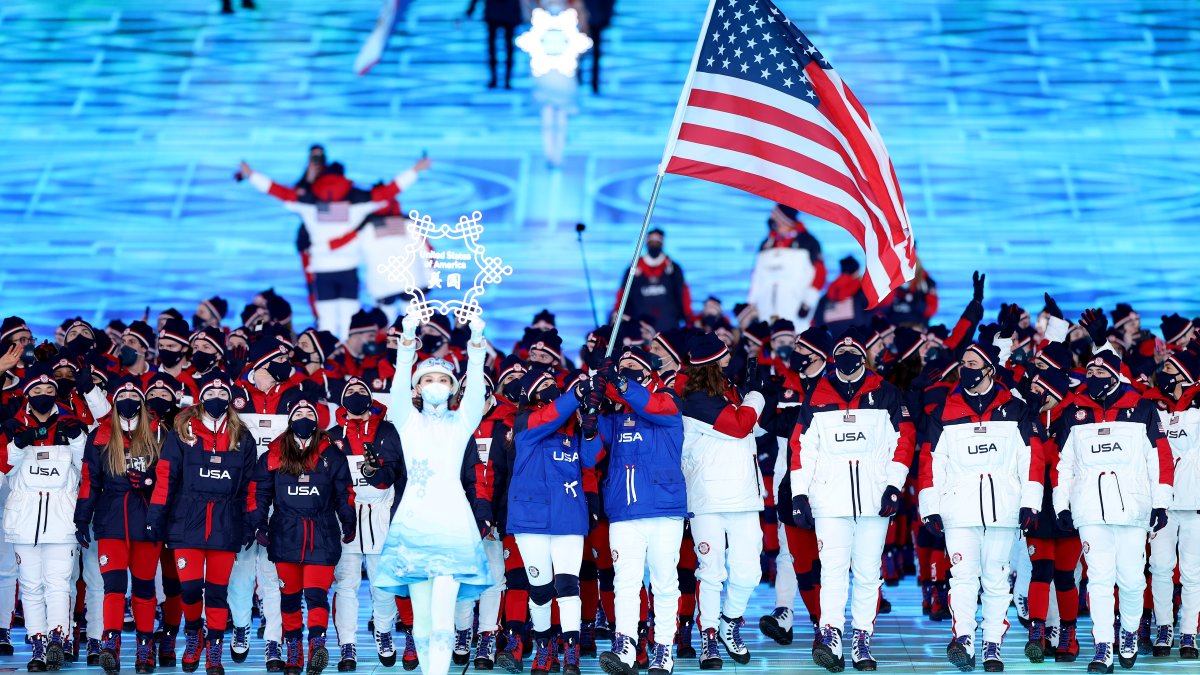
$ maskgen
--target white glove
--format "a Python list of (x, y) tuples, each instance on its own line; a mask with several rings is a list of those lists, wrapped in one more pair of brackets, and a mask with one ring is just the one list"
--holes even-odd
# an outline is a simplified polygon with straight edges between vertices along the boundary
[(470, 320), (468, 325), (471, 331), (471, 341), (477, 344), (481, 344), (483, 342), (484, 334), (484, 329), (486, 325), (485, 321), (479, 315), (475, 315)]
[(402, 319), (402, 335), (406, 341), (410, 341), (415, 338), (417, 329), (421, 323), (421, 319), (418, 312), (411, 312)]

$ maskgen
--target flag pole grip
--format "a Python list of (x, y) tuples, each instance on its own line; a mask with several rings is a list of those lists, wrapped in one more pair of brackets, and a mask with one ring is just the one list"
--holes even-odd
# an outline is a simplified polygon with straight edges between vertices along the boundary
[(619, 305), (612, 322), (612, 329), (606, 350), (605, 359), (611, 358), (614, 350), (621, 321), (626, 308), (634, 277), (638, 260), (648, 232), (648, 228), (657, 199), (664, 174), (660, 171), (656, 177), (637, 243), (628, 269), (627, 276)]

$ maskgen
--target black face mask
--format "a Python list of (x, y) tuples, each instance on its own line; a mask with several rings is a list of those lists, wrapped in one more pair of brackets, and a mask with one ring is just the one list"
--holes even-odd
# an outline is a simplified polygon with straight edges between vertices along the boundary
[(1014, 351), (1013, 351), (1010, 357), (1014, 364), (1021, 365), (1027, 363), (1030, 358), (1030, 352), (1025, 349), (1019, 349)]
[(69, 378), (63, 378), (59, 379), (56, 379), (58, 392), (57, 395), (58, 399), (63, 401), (68, 400), (75, 385), (74, 379)]
[(369, 342), (364, 344), (362, 352), (364, 356), (377, 356), (383, 353), (385, 347), (384, 343), (378, 342)]
[(857, 352), (845, 352), (835, 356), (835, 368), (844, 376), (850, 376), (861, 368), (865, 362), (865, 358)]
[(622, 368), (620, 371), (620, 375), (633, 382), (642, 383), (643, 379), (643, 374), (640, 370), (629, 368)]
[(267, 364), (266, 369), (269, 375), (277, 382), (281, 383), (286, 381), (292, 374), (292, 367), (289, 363), (283, 362), (272, 361)]
[(536, 395), (536, 400), (545, 403), (550, 403), (557, 399), (561, 393), (559, 387), (555, 384), (553, 384), (539, 391)]
[(167, 416), (174, 408), (174, 404), (171, 400), (163, 398), (149, 398), (146, 403), (147, 408), (159, 418), (161, 419)]
[(702, 324), (706, 327), (714, 330), (720, 326), (722, 321), (722, 317), (718, 315), (704, 315), (702, 318)]
[(941, 356), (942, 352), (941, 348), (937, 347), (932, 347), (927, 350), (923, 359), (923, 363), (928, 363), (935, 360)]
[(1092, 347), (1092, 343), (1090, 337), (1083, 337), (1071, 342), (1070, 344), (1070, 348), (1073, 354), (1080, 356), (1088, 352), (1088, 350)]
[(1086, 376), (1086, 387), (1088, 395), (1094, 400), (1099, 401), (1105, 397), (1105, 396), (1113, 386), (1113, 378), (1109, 376), (1104, 377)]
[(94, 340), (84, 335), (80, 334), (69, 340), (64, 345), (74, 353), (81, 356), (91, 351), (95, 344)]
[(139, 357), (139, 353), (133, 348), (127, 345), (123, 345), (120, 350), (119, 355), (119, 361), (121, 366), (125, 367), (129, 367), (135, 364)]
[[(1166, 396), (1171, 397), (1178, 383), (1178, 374), (1169, 374), (1160, 371), (1157, 375), (1156, 382), (1157, 388)], [(61, 383), (60, 388), (61, 391)]]
[(305, 418), (299, 418), (291, 421), (291, 428), (296, 437), (303, 439), (307, 439), (311, 438), (317, 427), (317, 421)]
[(646, 249), (647, 255), (654, 258), (658, 257), (662, 252), (662, 246), (659, 244), (647, 244)]
[(343, 397), (342, 405), (350, 415), (361, 415), (367, 412), (370, 408), (372, 399), (370, 395), (362, 393), (352, 393)]
[(217, 362), (217, 355), (206, 352), (194, 352), (191, 359), (191, 364), (198, 373), (204, 373), (211, 369)]
[(25, 347), (21, 355), (21, 360), (24, 365), (28, 366), (33, 364), (36, 360), (36, 355), (34, 346), (31, 344)]
[(971, 368), (960, 365), (960, 382), (965, 389), (972, 389), (979, 385), (986, 376), (987, 368)]
[(142, 405), (140, 401), (133, 399), (123, 399), (115, 402), (115, 408), (119, 416), (126, 419), (133, 419), (138, 415), (141, 409)]
[(427, 354), (432, 354), (442, 347), (445, 342), (444, 338), (440, 335), (428, 334), (427, 335), (421, 336), (420, 351)]
[(813, 364), (813, 359), (811, 355), (793, 351), (788, 358), (788, 362), (791, 369), (798, 373), (803, 373)]
[(790, 345), (783, 345), (774, 349), (774, 353), (784, 362), (788, 362), (791, 356), (794, 352), (794, 347)]
[(229, 400), (222, 398), (211, 398), (203, 401), (202, 405), (205, 412), (208, 416), (217, 419), (225, 415), (229, 406)]
[(297, 361), (302, 364), (306, 364), (314, 362), (315, 352), (297, 348), (296, 352)]
[(56, 402), (56, 396), (49, 394), (39, 394), (26, 397), (31, 409), (40, 414), (47, 414), (55, 408)]
[(201, 318), (198, 314), (194, 314), (191, 321), (193, 330), (199, 330), (203, 328), (206, 324)]
[(177, 366), (182, 362), (184, 355), (182, 351), (174, 351), (164, 350), (159, 352), (159, 361), (161, 366), (165, 368), (173, 368)]

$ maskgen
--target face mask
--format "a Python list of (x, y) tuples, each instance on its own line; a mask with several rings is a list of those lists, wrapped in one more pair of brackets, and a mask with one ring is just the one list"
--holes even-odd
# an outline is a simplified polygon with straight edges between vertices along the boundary
[(115, 407), (119, 416), (126, 419), (132, 419), (137, 416), (141, 409), (141, 402), (134, 399), (123, 399), (115, 402)]
[(812, 365), (813, 359), (811, 355), (801, 353), (793, 351), (788, 358), (789, 365), (796, 373), (803, 373)]
[(658, 244), (646, 244), (646, 252), (650, 257), (655, 258), (662, 254), (662, 246)]
[(845, 376), (849, 376), (859, 370), (863, 365), (865, 361), (864, 357), (857, 352), (845, 352), (835, 356), (835, 366), (839, 373)]
[(94, 340), (84, 335), (80, 334), (71, 339), (66, 342), (66, 347), (76, 354), (81, 355), (85, 354), (93, 348), (94, 344)]
[(717, 315), (704, 315), (702, 318), (702, 324), (706, 327), (714, 330), (721, 325), (721, 316)]
[(384, 344), (379, 342), (368, 342), (363, 347), (363, 352), (364, 356), (377, 356), (384, 352)]
[(960, 382), (965, 389), (973, 389), (981, 383), (985, 376), (986, 372), (986, 368), (971, 368), (964, 366), (960, 366)]
[[(370, 408), (371, 402), (371, 398), (368, 394), (358, 393), (347, 394), (343, 399), (343, 406), (351, 415), (361, 415), (367, 412)], [(427, 390), (424, 386), (423, 392)]]
[(216, 363), (217, 359), (217, 355), (206, 352), (194, 352), (191, 359), (192, 366), (200, 373), (208, 372)]
[(21, 361), (27, 366), (33, 364), (36, 360), (35, 350), (32, 344), (25, 347), (21, 355)]
[(172, 400), (161, 398), (149, 398), (146, 403), (147, 408), (159, 418), (163, 418), (167, 416), (174, 406)]
[(551, 385), (539, 391), (536, 396), (538, 401), (545, 403), (549, 403), (557, 399), (561, 392), (556, 384), (555, 385)]
[(165, 368), (173, 368), (179, 365), (183, 359), (183, 352), (179, 351), (159, 351), (159, 361), (161, 366)]
[(198, 314), (194, 314), (191, 321), (193, 330), (199, 330), (203, 328), (206, 324), (201, 318)]
[(1092, 343), (1090, 337), (1083, 337), (1085, 338), (1080, 338), (1070, 343), (1070, 348), (1073, 354), (1080, 356), (1086, 353), (1092, 347)]
[(928, 363), (940, 357), (942, 352), (939, 347), (932, 347), (927, 350), (923, 359), (923, 363)]
[(226, 414), (229, 404), (229, 400), (222, 398), (211, 398), (203, 401), (202, 405), (205, 412), (210, 418), (218, 419)]
[(397, 359), (398, 349), (396, 348), (387, 348), (386, 351), (386, 358), (389, 363), (395, 364)]
[(290, 376), (292, 372), (292, 367), (289, 363), (273, 361), (267, 364), (266, 369), (269, 375), (277, 382), (285, 382)]
[(1011, 359), (1015, 364), (1022, 365), (1029, 361), (1030, 353), (1027, 349), (1019, 349), (1012, 352)]
[(47, 394), (40, 394), (27, 397), (27, 400), (32, 410), (40, 414), (46, 414), (53, 410), (56, 404), (56, 399), (55, 395)]
[(60, 379), (57, 379), (58, 397), (61, 400), (67, 400), (69, 397), (74, 387), (75, 383), (73, 379), (67, 378)]
[(1086, 376), (1086, 386), (1088, 395), (1094, 400), (1098, 401), (1103, 398), (1113, 385), (1113, 377), (1107, 377)]
[(631, 381), (636, 382), (640, 384), (642, 382), (643, 374), (640, 370), (629, 368), (622, 368), (620, 371), (620, 375)]
[(135, 364), (138, 360), (139, 354), (135, 349), (127, 345), (123, 345), (120, 350), (119, 355), (120, 366), (129, 367)]
[(317, 428), (317, 421), (306, 418), (299, 418), (291, 421), (291, 427), (294, 434), (301, 439), (307, 439), (311, 437)]
[(790, 345), (783, 345), (774, 349), (775, 354), (784, 362), (788, 362), (791, 356), (794, 351), (794, 347)]
[(1160, 371), (1157, 375), (1157, 387), (1164, 395), (1171, 396), (1177, 384), (1177, 375), (1173, 374), (1169, 374)]
[(305, 350), (297, 348), (296, 353), (298, 362), (302, 364), (307, 364), (314, 361), (315, 352)]
[(443, 405), (448, 401), (451, 391), (450, 385), (438, 382), (434, 382), (423, 385), (421, 389), (421, 395), (424, 402), (430, 405), (435, 406)]
[(444, 338), (439, 335), (428, 334), (421, 337), (421, 344), (420, 351), (429, 354), (435, 353), (444, 343)]

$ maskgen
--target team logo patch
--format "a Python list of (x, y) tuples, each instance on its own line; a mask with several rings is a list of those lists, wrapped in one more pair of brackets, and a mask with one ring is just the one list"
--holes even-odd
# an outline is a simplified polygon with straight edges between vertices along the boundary
[(1090, 546), (1089, 542), (1084, 541), (1086, 542), (1083, 542), (1083, 551), (1084, 555), (1087, 555), (1090, 551)]
[(817, 548), (819, 554), (823, 549), (823, 540), (819, 539), (817, 539)]
[(619, 557), (619, 553), (617, 549), (612, 549), (611, 552), (611, 556), (614, 563), (618, 561)]
[(697, 547), (698, 552), (702, 555), (707, 555), (710, 551), (710, 545), (706, 542), (701, 542)]
[(1036, 554), (1036, 548), (1034, 545), (1030, 544), (1027, 549), (1028, 553), (1031, 557)]
[(20, 555), (15, 553), (15, 559), (17, 564), (20, 565), (21, 563), (21, 559)]
[(282, 589), (286, 588), (286, 584), (283, 580), (279, 580), (279, 588)]
[(504, 561), (509, 559), (511, 555), (511, 551), (508, 549), (504, 549), (503, 553), (503, 557)]
[(531, 566), (527, 566), (527, 573), (530, 578), (539, 578), (540, 572), (537, 567)]
[(1080, 409), (1075, 412), (1075, 419), (1078, 421), (1083, 421), (1086, 419), (1087, 415), (1086, 411)]
[(378, 390), (384, 388), (384, 381), (379, 378), (375, 378), (372, 383), (372, 389)]
[(179, 570), (182, 570), (186, 568), (188, 563), (187, 558), (181, 557), (176, 560), (176, 565)]
[(240, 410), (244, 408), (246, 404), (246, 399), (242, 397), (236, 397), (233, 402), (234, 407)]
[(109, 557), (106, 555), (100, 555), (98, 559), (99, 566), (103, 567), (107, 565), (109, 561)]
[(962, 554), (955, 552), (951, 558), (951, 562), (952, 566), (957, 565), (961, 563), (963, 558)]

